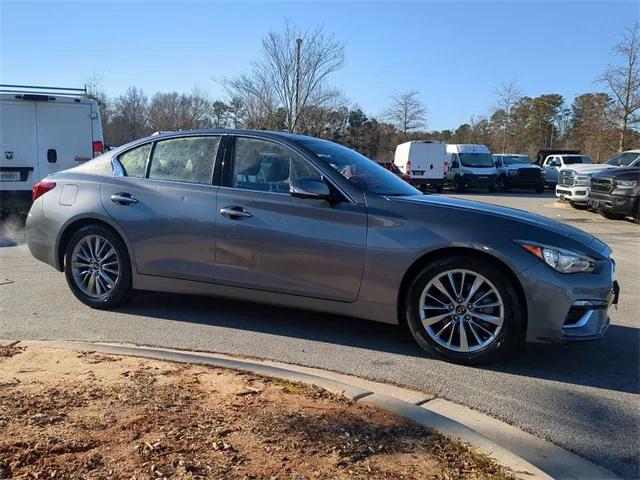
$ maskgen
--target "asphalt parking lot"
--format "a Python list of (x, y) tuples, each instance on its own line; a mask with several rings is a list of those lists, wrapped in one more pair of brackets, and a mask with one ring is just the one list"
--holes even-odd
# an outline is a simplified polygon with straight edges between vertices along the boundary
[(592, 212), (575, 210), (565, 204), (558, 204), (551, 193), (469, 194), (455, 196), (524, 209), (563, 221), (592, 233), (611, 246), (618, 266), (618, 279), (622, 288), (619, 308), (611, 313), (612, 324), (606, 339), (600, 342), (565, 345), (532, 345), (511, 361), (477, 368), (452, 365), (426, 356), (412, 341), (404, 337), (393, 327), (347, 318), (217, 299), (152, 293), (140, 294), (123, 308), (110, 312), (92, 310), (76, 301), (67, 287), (63, 275), (30, 257), (25, 245), (20, 245), (20, 232), (4, 227), (0, 240), (0, 339), (68, 339), (122, 342), (248, 355), (337, 371), (408, 386), (478, 409), (571, 450), (626, 478), (639, 477), (640, 439), (640, 284), (637, 279), (640, 269), (640, 226), (627, 221), (609, 221)]

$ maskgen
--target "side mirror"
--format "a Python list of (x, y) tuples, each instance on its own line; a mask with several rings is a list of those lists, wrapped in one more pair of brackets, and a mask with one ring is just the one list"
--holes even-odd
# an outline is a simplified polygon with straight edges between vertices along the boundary
[(290, 192), (291, 196), (301, 198), (330, 200), (331, 194), (329, 187), (325, 181), (321, 179), (313, 177), (300, 177), (302, 178), (295, 179), (290, 186)]

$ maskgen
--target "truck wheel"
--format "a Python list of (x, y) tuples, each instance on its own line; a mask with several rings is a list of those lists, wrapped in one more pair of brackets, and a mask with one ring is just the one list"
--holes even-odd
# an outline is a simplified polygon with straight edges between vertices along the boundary
[(457, 193), (462, 193), (465, 191), (465, 187), (464, 182), (460, 176), (456, 176), (454, 179), (454, 188)]
[(485, 260), (464, 256), (453, 256), (434, 261), (418, 274), (409, 288), (404, 303), (404, 312), (407, 327), (418, 344), (424, 349), (452, 362), (472, 365), (493, 360), (513, 351), (524, 343), (524, 315), (522, 306), (512, 282), (496, 267)]
[(505, 181), (504, 175), (503, 175), (499, 177), (497, 185), (500, 192), (505, 192), (505, 194), (508, 190), (508, 188)]
[(624, 219), (624, 215), (603, 210), (598, 211), (604, 218), (608, 219), (613, 220), (619, 220)]

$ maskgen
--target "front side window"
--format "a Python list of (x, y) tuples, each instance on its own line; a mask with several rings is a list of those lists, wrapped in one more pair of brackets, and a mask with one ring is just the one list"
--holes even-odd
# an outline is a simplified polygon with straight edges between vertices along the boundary
[(636, 153), (620, 153), (609, 159), (606, 163), (610, 165), (627, 167), (640, 157), (640, 154)]
[(213, 170), (220, 140), (220, 136), (205, 136), (203, 137), (189, 137), (170, 139), (158, 141), (152, 155), (149, 179), (167, 180), (210, 185), (212, 181)]
[(363, 191), (381, 195), (395, 196), (414, 195), (420, 194), (420, 192), (396, 175), (380, 165), (355, 151), (332, 142), (318, 139), (306, 139), (296, 140), (296, 143), (307, 149), (327, 164), (339, 172), (352, 184)]
[(118, 159), (124, 170), (125, 176), (136, 177), (144, 177), (147, 163), (152, 144), (148, 143), (128, 151), (119, 156)]
[(321, 178), (320, 174), (309, 163), (294, 152), (278, 144), (266, 140), (242, 137), (237, 137), (235, 142), (232, 181), (232, 186), (236, 188), (259, 191), (282, 193), (290, 193), (290, 183), (298, 178), (307, 177)]

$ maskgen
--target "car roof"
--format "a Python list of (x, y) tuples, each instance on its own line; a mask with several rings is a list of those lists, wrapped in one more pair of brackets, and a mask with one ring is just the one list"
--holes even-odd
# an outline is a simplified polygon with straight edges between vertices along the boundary
[(255, 137), (283, 140), (290, 143), (303, 140), (326, 141), (315, 137), (308, 136), (281, 131), (258, 130), (246, 129), (197, 129), (166, 131), (159, 131), (145, 137), (137, 139), (117, 147), (110, 151), (113, 156), (117, 155), (124, 151), (142, 144), (163, 139), (174, 138), (184, 136), (211, 135), (219, 134), (222, 135), (249, 135)]

